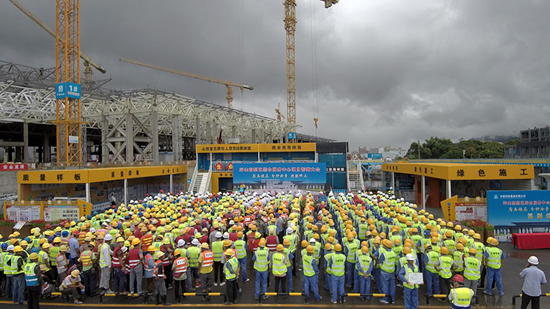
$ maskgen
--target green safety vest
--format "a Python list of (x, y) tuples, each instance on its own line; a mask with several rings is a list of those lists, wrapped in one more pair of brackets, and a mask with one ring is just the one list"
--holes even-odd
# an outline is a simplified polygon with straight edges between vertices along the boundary
[(223, 242), (221, 241), (216, 241), (212, 243), (212, 251), (214, 255), (213, 259), (215, 263), (216, 262), (221, 262), (222, 257), (223, 253)]
[(326, 266), (326, 273), (328, 274), (332, 274), (332, 270), (328, 266), (332, 256), (333, 256), (336, 254), (332, 251), (324, 255)]
[(200, 253), (200, 249), (198, 247), (194, 246), (188, 248), (189, 255), (189, 259), (188, 263), (189, 267), (195, 268), (198, 267), (198, 261)]
[(451, 289), (452, 300), (452, 304), (453, 304), (457, 306), (466, 307), (470, 305), (471, 305), (471, 301), (473, 292), (470, 288), (464, 287), (459, 288)]
[[(229, 259), (224, 266), (224, 271), (225, 277), (227, 280), (231, 280), (235, 278), (236, 278), (236, 274), (238, 267), (238, 262), (237, 258), (233, 257)], [(228, 267), (226, 266), (231, 265), (233, 272), (230, 272)]]
[(11, 261), (12, 257), (13, 254), (9, 253), (10, 252), (7, 252), (3, 253), (4, 272), (5, 275), (12, 275)]
[(361, 254), (363, 255), (359, 256), (355, 269), (358, 270), (358, 264), (360, 264), (361, 268), (362, 268), (363, 272), (360, 272), (358, 271), (359, 275), (363, 276), (363, 273), (364, 272), (368, 271), (372, 262), (372, 258), (367, 254)]
[(451, 277), (452, 273), (451, 269), (452, 269), (453, 260), (450, 256), (446, 255), (440, 257), (439, 262), (439, 267), (440, 269), (439, 274), (442, 278), (447, 279)]
[(48, 256), (48, 254), (44, 251), (40, 251), (39, 254), (38, 259), (39, 263), (45, 266), (46, 266), (46, 271), (49, 271), (50, 268), (48, 267), (47, 266), (45, 262), (44, 255)]
[(474, 245), (476, 249), (476, 253), (475, 257), (480, 261), (482, 260), (483, 254), (485, 250), (485, 246), (480, 242), (475, 242)]
[(474, 257), (466, 257), (465, 262), (464, 277), (469, 280), (476, 280), (480, 279), (481, 275), (480, 274), (480, 268), (481, 262), (477, 259)]
[(287, 239), (290, 241), (290, 245), (289, 247), (290, 251), (295, 252), (296, 248), (296, 245), (294, 239), (294, 235), (292, 234), (288, 235), (286, 235), (282, 238)]
[(268, 259), (269, 251), (268, 249), (264, 247), (265, 248), (258, 248), (256, 252), (255, 253), (255, 258), (254, 269), (260, 272), (264, 272), (268, 270), (268, 265), (269, 263)]
[(237, 240), (234, 245), (237, 254), (237, 258), (240, 259), (246, 257), (245, 242), (244, 240)]
[(34, 286), (38, 285), (38, 280), (37, 275), (35, 272), (35, 267), (39, 264), (35, 263), (29, 263), (24, 266), (24, 270), (26, 285), (27, 287)]
[(384, 250), (383, 254), (384, 256), (384, 261), (381, 267), (382, 270), (388, 273), (394, 273), (395, 269), (396, 259), (395, 251), (394, 253), (392, 250)]
[(51, 247), (50, 248), (49, 254), (50, 260), (50, 265), (55, 266), (57, 266), (57, 257), (60, 251), (60, 247), (58, 246), (53, 246)]
[(347, 261), (350, 263), (355, 263), (356, 261), (355, 255), (358, 248), (358, 246), (356, 242), (353, 241), (348, 244), (347, 245), (348, 252), (347, 253)]
[(415, 246), (421, 241), (422, 237), (420, 235), (416, 234), (411, 236), (411, 240), (413, 241), (413, 246)]
[(441, 246), (432, 244), (431, 247), (432, 247), (432, 251), (433, 251), (439, 254), (440, 252), (440, 247)]
[(487, 260), (487, 266), (492, 268), (493, 269), (500, 269), (501, 265), (501, 258), (502, 252), (500, 249), (493, 247), (489, 247), (485, 249), (487, 250), (489, 256)]
[[(405, 277), (408, 281), (409, 275), (409, 274), (414, 273), (418, 273), (419, 271), (419, 269), (417, 265), (415, 264), (414, 263), (412, 268), (411, 268), (408, 263), (404, 265), (405, 273)], [(406, 283), (408, 282), (404, 282), (403, 285), (405, 287), (410, 289), (414, 289), (419, 287), (419, 285), (418, 284), (410, 285)]]
[(455, 270), (456, 272), (460, 272), (464, 270), (464, 263), (463, 258), (462, 258), (464, 253), (458, 250), (453, 253), (453, 261), (456, 263), (457, 267)]
[(396, 256), (400, 256), (403, 250), (403, 246), (394, 246), (393, 245), (392, 250), (396, 255)]
[(431, 244), (431, 242), (429, 238), (422, 238), (421, 241), (420, 251), (423, 253), (425, 252), (425, 245), (427, 244)]
[(368, 230), (368, 224), (364, 223), (363, 223), (359, 225), (359, 235), (358, 235), (360, 239), (365, 239), (366, 237), (366, 233)]
[(431, 251), (427, 253), (428, 260), (426, 264), (426, 269), (430, 272), (434, 274), (438, 272), (435, 270), (435, 264), (438, 259), (439, 259), (439, 255), (437, 252)]
[(332, 274), (333, 276), (340, 277), (345, 275), (345, 266), (346, 258), (347, 257), (342, 254), (336, 253), (331, 258), (332, 264), (331, 268)]
[(453, 240), (449, 240), (449, 239), (444, 241), (445, 245), (445, 248), (446, 246), (448, 250), (453, 254), (456, 249), (456, 242)]
[(23, 261), (23, 269), (19, 271), (17, 267), (18, 261), (22, 257), (15, 254), (12, 257), (10, 262), (12, 266), (11, 265), (12, 275), (24, 274), (24, 269), (25, 261)]
[(107, 267), (107, 265), (104, 259), (104, 257), (103, 248), (105, 247), (109, 248), (109, 245), (107, 243), (103, 243), (99, 248), (100, 252), (100, 259), (99, 263), (101, 268)]
[(285, 257), (283, 253), (277, 252), (275, 253), (274, 253), (272, 257), (273, 259), (273, 263), (272, 267), (273, 275), (277, 276), (281, 276), (285, 275), (287, 270)]
[(4, 271), (4, 259), (3, 255), (6, 254), (0, 251), (0, 271)]
[(291, 267), (290, 257), (290, 253), (291, 253), (289, 249), (288, 248), (284, 248), (284, 254), (286, 258), (286, 262), (285, 266), (288, 268), (289, 267)]
[(304, 254), (306, 255), (302, 255), (303, 272), (304, 276), (311, 277), (315, 275), (315, 272), (312, 265), (314, 259), (312, 255), (310, 255)]

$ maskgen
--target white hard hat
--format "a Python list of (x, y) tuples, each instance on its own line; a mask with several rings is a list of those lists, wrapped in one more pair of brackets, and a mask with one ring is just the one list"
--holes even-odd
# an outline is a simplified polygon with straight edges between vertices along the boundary
[(185, 244), (185, 240), (183, 239), (179, 239), (177, 245), (179, 247), (183, 247)]
[(229, 237), (229, 233), (228, 232), (224, 232), (223, 237), (224, 239), (228, 239)]
[(286, 231), (288, 233), (286, 234), (290, 234), (294, 232), (293, 231), (292, 227), (288, 227)]
[(528, 262), (533, 265), (538, 265), (539, 263), (538, 258), (535, 256), (531, 256), (530, 258), (529, 256)]
[(198, 239), (193, 239), (192, 241), (192, 245), (196, 245), (194, 246), (199, 245), (199, 243)]
[(216, 238), (221, 238), (222, 237), (222, 233), (221, 232), (216, 232), (215, 237)]
[(313, 238), (310, 238), (309, 242), (311, 243), (315, 243), (317, 241)]
[(109, 241), (113, 239), (112, 235), (111, 234), (107, 234), (104, 239), (107, 241)]
[(411, 254), (407, 254), (406, 256), (406, 260), (409, 261), (413, 261), (415, 260), (413, 255)]

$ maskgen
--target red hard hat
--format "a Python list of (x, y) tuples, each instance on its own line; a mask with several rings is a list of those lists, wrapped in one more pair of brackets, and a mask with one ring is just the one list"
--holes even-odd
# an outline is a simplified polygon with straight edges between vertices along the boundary
[(464, 277), (462, 275), (458, 274), (453, 277), (453, 281), (458, 282), (464, 283)]

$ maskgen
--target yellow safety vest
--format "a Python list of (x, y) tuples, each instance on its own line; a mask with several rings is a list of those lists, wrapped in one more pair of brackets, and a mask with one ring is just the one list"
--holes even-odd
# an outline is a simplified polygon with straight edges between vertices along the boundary
[(20, 259), (23, 259), (21, 258), (22, 257), (15, 254), (12, 257), (11, 261), (12, 275), (14, 275), (23, 274), (24, 272), (25, 261), (23, 260), (23, 266), (21, 270), (18, 270), (17, 266), (19, 258)]
[(212, 243), (212, 251), (214, 255), (214, 261), (217, 262), (221, 262), (222, 257), (223, 253), (223, 242), (221, 241), (216, 241)]
[(335, 253), (331, 258), (332, 264), (331, 268), (332, 274), (333, 276), (340, 277), (345, 275), (345, 268), (346, 256), (343, 256), (345, 255), (339, 253)]
[[(414, 273), (418, 273), (419, 271), (419, 269), (417, 265), (415, 264), (413, 264), (413, 268), (410, 267), (408, 263), (404, 265), (405, 273), (405, 277), (408, 281), (409, 275), (409, 274)], [(404, 282), (403, 285), (405, 287), (411, 289), (418, 288), (419, 286), (418, 284), (410, 285), (406, 283), (408, 282)]]
[(457, 306), (467, 307), (467, 306), (471, 305), (471, 301), (473, 292), (470, 288), (464, 287), (460, 287), (462, 288), (451, 289), (452, 300), (452, 304), (456, 305)]
[(188, 250), (189, 254), (189, 267), (193, 267), (192, 268), (198, 267), (198, 261), (200, 253), (200, 249), (198, 247), (194, 246), (191, 247), (190, 246)]
[(285, 257), (282, 253), (278, 252), (277, 252), (272, 255), (273, 260), (272, 271), (275, 276), (281, 276), (285, 275), (287, 270), (286, 265)]
[[(229, 259), (224, 266), (224, 271), (225, 277), (227, 280), (231, 280), (235, 278), (236, 278), (236, 274), (238, 267), (238, 262), (237, 258), (233, 257)], [(228, 267), (226, 266), (231, 265), (233, 272), (230, 272)]]
[(435, 264), (438, 259), (439, 259), (439, 255), (437, 252), (431, 251), (427, 253), (428, 260), (426, 264), (426, 269), (430, 272), (436, 274), (437, 272), (435, 269)]
[(44, 251), (40, 251), (39, 254), (38, 259), (39, 263), (45, 266), (46, 266), (46, 271), (49, 271), (50, 268), (46, 265), (44, 257), (44, 255), (48, 256), (48, 254)]
[(492, 268), (495, 269), (500, 269), (501, 267), (501, 259), (502, 251), (499, 249), (494, 247), (490, 247), (486, 249), (488, 253), (489, 256), (487, 262), (487, 266)]
[(453, 260), (450, 256), (446, 255), (440, 257), (439, 262), (439, 267), (440, 269), (439, 274), (442, 278), (447, 279), (451, 277), (452, 276), (452, 272), (451, 272)]
[(269, 262), (267, 257), (269, 253), (268, 249), (264, 247), (265, 248), (258, 248), (255, 253), (255, 258), (254, 269), (260, 272), (264, 272), (268, 270), (268, 266)]
[(465, 262), (464, 277), (469, 280), (476, 280), (480, 279), (480, 268), (481, 262), (477, 259), (474, 257), (466, 257)]
[(237, 253), (237, 258), (240, 259), (246, 257), (245, 242), (244, 240), (238, 240), (236, 241), (235, 242), (235, 249)]
[(381, 267), (382, 270), (388, 273), (394, 273), (395, 269), (396, 257), (395, 253), (391, 250), (385, 250), (383, 253), (384, 257), (384, 261)]
[(358, 264), (360, 265), (363, 271), (361, 272), (358, 271), (359, 275), (363, 276), (363, 272), (365, 272), (369, 269), (372, 262), (372, 258), (367, 254), (362, 254), (361, 257), (360, 255), (356, 264), (356, 270), (358, 270)]
[(313, 268), (312, 263), (314, 259), (313, 256), (312, 256), (305, 254), (306, 255), (302, 255), (303, 269), (304, 276), (311, 277), (315, 275), (315, 272)]
[(464, 263), (463, 258), (462, 258), (464, 253), (461, 251), (455, 251), (453, 254), (453, 261), (456, 263), (457, 267), (455, 270), (456, 272), (460, 272), (464, 270)]

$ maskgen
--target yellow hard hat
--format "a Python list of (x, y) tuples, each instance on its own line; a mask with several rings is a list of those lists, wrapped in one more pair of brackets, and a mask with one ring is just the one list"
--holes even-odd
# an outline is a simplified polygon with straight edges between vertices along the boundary
[(283, 245), (285, 246), (289, 246), (290, 244), (290, 240), (286, 238), (283, 240)]
[(464, 245), (462, 243), (458, 243), (456, 246), (456, 249), (460, 251), (463, 251), (464, 249)]
[(366, 254), (367, 252), (368, 254), (368, 247), (367, 246), (363, 246), (361, 249), (362, 253)]
[(332, 245), (330, 243), (326, 243), (325, 246), (325, 250), (329, 251), (332, 250)]
[(132, 240), (132, 245), (136, 246), (137, 245), (140, 243), (140, 239), (136, 238)]
[(266, 244), (266, 240), (263, 238), (261, 238), (259, 242), (259, 246), (262, 247), (264, 247)]
[(33, 260), (37, 260), (39, 258), (37, 253), (32, 253), (29, 255), (29, 259)]
[(149, 246), (147, 251), (151, 252), (155, 252), (156, 251), (156, 247), (152, 245)]
[(78, 277), (80, 275), (80, 271), (77, 269), (76, 269), (71, 272), (71, 276), (76, 277)]
[(470, 248), (468, 252), (469, 254), (476, 255), (477, 253), (476, 249), (474, 248)]
[(61, 245), (59, 249), (60, 252), (66, 252), (68, 249), (69, 248), (65, 245)]
[(391, 248), (392, 246), (392, 242), (390, 240), (386, 239), (384, 239), (382, 243), (384, 246)]
[(443, 254), (448, 254), (449, 252), (448, 248), (444, 247), (441, 247), (440, 249), (440, 253)]
[(232, 249), (228, 249), (225, 251), (225, 255), (228, 256), (232, 256), (234, 255), (234, 251)]
[(174, 256), (179, 256), (181, 253), (182, 252), (178, 249), (177, 248), (174, 252)]
[[(334, 246), (334, 250), (338, 252), (341, 252), (342, 250), (342, 246), (339, 244), (337, 244)], [(311, 247), (310, 245), (309, 247)]]
[(473, 236), (474, 239), (477, 240), (481, 240), (481, 235), (479, 233), (475, 233)]
[(284, 251), (284, 246), (281, 244), (277, 245), (277, 246), (276, 250), (279, 251)]
[(15, 246), (13, 251), (15, 252), (13, 253), (22, 252), (23, 250), (21, 246)]
[(308, 253), (313, 253), (314, 251), (314, 250), (313, 246), (309, 245), (306, 247), (307, 254)]
[(43, 249), (47, 249), (51, 247), (50, 244), (46, 243), (45, 242), (42, 246)]

